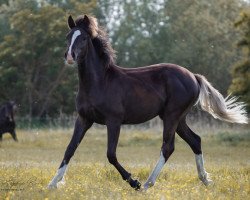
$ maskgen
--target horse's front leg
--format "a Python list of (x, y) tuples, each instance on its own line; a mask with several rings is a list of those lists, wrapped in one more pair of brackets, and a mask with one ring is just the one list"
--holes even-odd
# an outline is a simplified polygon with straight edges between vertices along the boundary
[(11, 130), (13, 131), (10, 131), (10, 133), (13, 139), (17, 142), (18, 141), (15, 130)]
[(120, 129), (121, 123), (114, 120), (112, 121), (107, 122), (108, 138), (108, 142), (107, 157), (109, 161), (118, 171), (121, 175), (124, 181), (125, 179), (130, 185), (132, 187), (136, 190), (139, 190), (141, 186), (140, 182), (138, 180), (134, 180), (131, 178), (131, 174), (126, 171), (120, 164), (117, 159), (116, 154), (116, 150), (118, 142), (120, 131)]
[(93, 122), (88, 121), (87, 119), (83, 119), (80, 117), (78, 117), (75, 123), (75, 126), (73, 135), (71, 140), (65, 152), (65, 154), (60, 166), (56, 174), (49, 184), (48, 187), (49, 188), (57, 188), (58, 183), (63, 180), (65, 172), (66, 172), (67, 166), (70, 160), (85, 134), (88, 129), (92, 126)]

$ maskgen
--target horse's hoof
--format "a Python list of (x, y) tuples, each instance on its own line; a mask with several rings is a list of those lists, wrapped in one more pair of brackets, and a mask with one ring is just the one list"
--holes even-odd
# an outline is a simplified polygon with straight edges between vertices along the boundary
[(151, 182), (146, 182), (144, 185), (143, 189), (146, 191), (146, 190), (154, 185), (154, 183), (150, 181)]
[(48, 185), (48, 189), (56, 189), (61, 187), (65, 185), (65, 182), (64, 177), (62, 180), (56, 183), (51, 183)]
[(53, 189), (57, 189), (57, 184), (53, 184), (51, 183), (46, 187), (51, 190)]
[(210, 179), (204, 179), (206, 180), (202, 180), (202, 183), (206, 186), (208, 186), (212, 184), (214, 182)]
[(130, 184), (132, 188), (133, 187), (135, 190), (139, 191), (137, 190), (140, 190), (141, 186), (141, 183), (137, 180), (132, 180)]
[(135, 190), (140, 190), (141, 186), (141, 183), (137, 180), (135, 180), (136, 184), (135, 182)]
[(138, 180), (134, 180), (131, 178), (130, 178), (126, 181), (129, 182), (130, 186), (136, 190), (138, 190), (136, 191), (140, 190), (141, 186), (141, 184)]
[(210, 174), (206, 172), (204, 175), (199, 177), (199, 178), (205, 186), (208, 186), (212, 184), (213, 182), (210, 178)]

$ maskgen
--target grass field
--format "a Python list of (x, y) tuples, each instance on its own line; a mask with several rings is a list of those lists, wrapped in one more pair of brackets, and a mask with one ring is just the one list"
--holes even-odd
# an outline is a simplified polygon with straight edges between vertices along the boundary
[[(67, 145), (71, 137), (72, 130), (17, 130), (17, 135), (20, 141), (16, 144), (8, 135), (4, 135), (3, 141), (0, 145), (0, 199), (144, 199), (246, 199), (250, 199), (250, 133), (248, 129), (242, 130), (220, 131), (213, 133), (202, 135), (202, 143), (206, 169), (210, 173), (214, 183), (206, 188), (198, 179), (195, 164), (194, 155), (189, 147), (176, 135), (176, 140), (175, 151), (168, 161), (154, 186), (145, 192), (141, 191), (134, 191), (120, 176), (113, 166), (109, 164), (106, 158), (106, 134), (104, 129), (91, 129), (86, 135), (70, 163), (66, 176), (66, 184), (56, 190), (48, 190), (47, 185), (55, 173), (60, 163)], [(143, 183), (144, 183), (157, 161), (159, 157), (161, 142), (161, 135), (159, 131), (149, 130), (122, 130), (117, 155), (119, 160), (123, 166)]]

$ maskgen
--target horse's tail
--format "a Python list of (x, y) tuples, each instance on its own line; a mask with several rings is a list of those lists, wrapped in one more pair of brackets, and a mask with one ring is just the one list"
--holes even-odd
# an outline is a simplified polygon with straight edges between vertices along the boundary
[(229, 96), (225, 98), (210, 84), (204, 76), (198, 74), (194, 74), (200, 86), (200, 92), (198, 102), (200, 103), (201, 107), (203, 110), (208, 112), (215, 118), (217, 118), (221, 120), (233, 123), (248, 123), (247, 113), (245, 109), (245, 104), (242, 102), (237, 102), (237, 98), (235, 97), (229, 97)]

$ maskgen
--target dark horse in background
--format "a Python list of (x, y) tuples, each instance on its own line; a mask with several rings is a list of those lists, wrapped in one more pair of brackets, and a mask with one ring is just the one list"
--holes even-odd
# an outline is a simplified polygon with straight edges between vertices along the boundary
[(114, 61), (115, 54), (108, 40), (106, 33), (99, 27), (95, 18), (86, 16), (79, 16), (75, 22), (71, 16), (67, 19), (70, 30), (66, 38), (68, 43), (65, 57), (67, 64), (77, 64), (79, 80), (79, 90), (76, 99), (76, 107), (79, 115), (76, 121), (73, 136), (67, 148), (61, 164), (55, 176), (49, 184), (48, 188), (56, 188), (59, 182), (62, 182), (69, 162), (74, 153), (88, 129), (95, 123), (106, 125), (107, 127), (108, 140), (107, 157), (110, 163), (116, 168), (123, 178), (136, 190), (140, 189), (141, 185), (139, 181), (132, 178), (130, 173), (124, 169), (122, 165), (118, 162), (116, 155), (116, 150), (120, 132), (120, 128), (122, 124), (135, 124), (142, 123), (157, 116), (163, 121), (163, 141), (159, 159), (154, 169), (144, 185), (144, 190), (153, 185), (162, 168), (174, 150), (175, 131), (184, 140), (187, 142), (194, 152), (199, 178), (206, 186), (211, 182), (206, 171), (205, 171), (201, 147), (201, 139), (188, 126), (186, 122), (186, 117), (191, 107), (197, 103), (200, 103), (202, 109), (212, 114), (215, 118), (234, 123), (247, 123), (248, 121), (243, 103), (237, 102), (235, 98), (224, 98), (202, 75), (194, 74), (180, 66), (173, 64), (157, 64), (149, 66), (137, 68), (122, 68), (116, 65)]
[(10, 101), (4, 104), (0, 107), (0, 141), (2, 141), (2, 135), (5, 133), (10, 133), (12, 137), (15, 141), (18, 141), (16, 136), (15, 127), (14, 113), (16, 108), (16, 104), (12, 101)]

